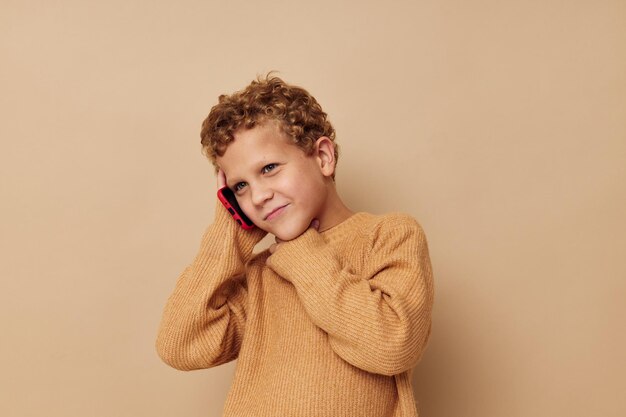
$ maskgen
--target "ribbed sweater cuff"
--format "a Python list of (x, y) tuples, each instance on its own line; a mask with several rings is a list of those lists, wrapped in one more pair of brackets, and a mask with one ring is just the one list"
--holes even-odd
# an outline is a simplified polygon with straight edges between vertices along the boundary
[(199, 257), (209, 258), (222, 257), (228, 250), (228, 246), (233, 245), (233, 249), (244, 263), (251, 257), (254, 248), (263, 238), (268, 233), (256, 227), (251, 230), (245, 230), (236, 223), (223, 205), (217, 200), (214, 215), (214, 220), (212, 224), (208, 226), (203, 235)]
[(314, 229), (310, 228), (297, 238), (291, 241), (282, 243), (278, 250), (267, 259), (267, 263), (277, 274), (291, 282), (301, 291), (315, 291), (317, 296), (323, 296), (324, 288), (332, 287), (332, 277), (342, 270), (342, 266), (332, 246), (327, 243), (319, 232)]

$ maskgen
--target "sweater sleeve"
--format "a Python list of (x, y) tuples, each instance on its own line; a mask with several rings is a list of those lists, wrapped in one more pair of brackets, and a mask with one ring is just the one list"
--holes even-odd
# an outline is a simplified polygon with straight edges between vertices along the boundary
[(246, 322), (247, 296), (247, 287), (245, 279), (245, 264), (252, 256), (252, 250), (266, 233), (257, 228), (247, 231), (239, 227), (232, 219), (224, 207), (218, 201), (214, 221), (205, 231), (202, 237), (199, 250), (193, 262), (184, 269), (178, 278), (174, 289), (166, 302), (156, 340), (156, 350), (163, 361), (174, 368), (185, 371), (213, 367), (237, 358)]
[(411, 216), (399, 214), (386, 216), (372, 230), (370, 237), (370, 251), (366, 256), (365, 266), (358, 274), (339, 257), (331, 245), (314, 229), (309, 229), (298, 238), (285, 244), (268, 259), (269, 266), (280, 275), (292, 282), (308, 313), (316, 325), (328, 333), (330, 345), (337, 354), (352, 365), (369, 372), (387, 375), (399, 374), (414, 367), (422, 356), (431, 332), (431, 315), (434, 293), (432, 271), (426, 237), (420, 225)]

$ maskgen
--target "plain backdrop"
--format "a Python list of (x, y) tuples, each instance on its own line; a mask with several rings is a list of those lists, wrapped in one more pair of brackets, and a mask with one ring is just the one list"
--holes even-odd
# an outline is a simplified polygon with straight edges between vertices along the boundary
[(626, 416), (626, 302), (626, 3), (622, 1), (458, 1), (202, 1), (154, 2), (145, 0), (75, 1), (0, 1), (0, 171), (1, 175), (0, 414), (4, 417), (117, 417), (220, 416), (236, 363), (190, 373), (173, 370), (159, 360), (153, 345), (164, 305), (180, 272), (195, 257), (203, 230), (212, 221), (215, 204), (215, 178), (210, 164), (200, 152), (199, 126), (221, 94), (236, 91), (269, 70), (312, 93), (331, 117), (341, 149), (337, 177), (339, 191), (351, 209), (376, 213), (403, 211), (415, 216), (426, 231), (435, 275), (436, 294), (431, 341), (413, 379), (421, 417)]

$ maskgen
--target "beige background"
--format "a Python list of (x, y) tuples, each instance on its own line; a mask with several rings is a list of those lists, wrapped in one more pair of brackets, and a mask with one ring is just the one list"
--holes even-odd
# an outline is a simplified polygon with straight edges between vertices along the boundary
[(257, 75), (276, 68), (285, 80), (305, 87), (317, 97), (336, 127), (341, 148), (338, 175), (339, 188), (350, 208), (380, 213), (399, 209), (415, 216), (427, 231), (436, 281), (434, 328), (429, 348), (415, 374), (415, 391), (423, 417), (580, 416), (626, 416), (625, 306), (626, 248), (626, 3), (622, 1), (411, 1), (386, 3), (368, 1), (262, 2), (222, 1), (1, 1), (0, 17), (1, 207), (0, 367), (0, 413), (3, 417), (220, 416), (235, 364), (186, 373), (170, 369), (157, 358), (154, 341), (163, 306), (179, 273), (194, 258), (203, 230), (212, 218), (215, 188), (211, 167), (200, 152), (199, 126), (219, 94), (242, 88)]

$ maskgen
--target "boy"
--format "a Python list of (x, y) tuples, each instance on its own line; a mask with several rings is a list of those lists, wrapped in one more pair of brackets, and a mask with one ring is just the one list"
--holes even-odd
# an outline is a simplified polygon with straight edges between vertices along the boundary
[[(156, 345), (160, 357), (172, 367), (182, 370), (210, 368), (238, 358), (234, 379), (225, 404), (224, 416), (251, 417), (417, 416), (411, 381), (412, 369), (420, 359), (430, 336), (433, 298), (432, 273), (425, 234), (416, 220), (405, 214), (376, 215), (351, 211), (342, 201), (335, 187), (335, 169), (338, 156), (334, 129), (316, 100), (307, 92), (270, 75), (252, 82), (246, 89), (228, 96), (222, 94), (203, 124), (201, 134), (203, 149), (216, 168), (218, 186), (232, 189), (241, 208), (256, 227), (246, 231), (233, 220), (226, 209), (218, 203), (213, 223), (205, 230), (196, 259), (183, 270), (165, 307)], [(253, 248), (268, 232), (275, 236), (276, 242), (265, 251), (253, 255)]]

